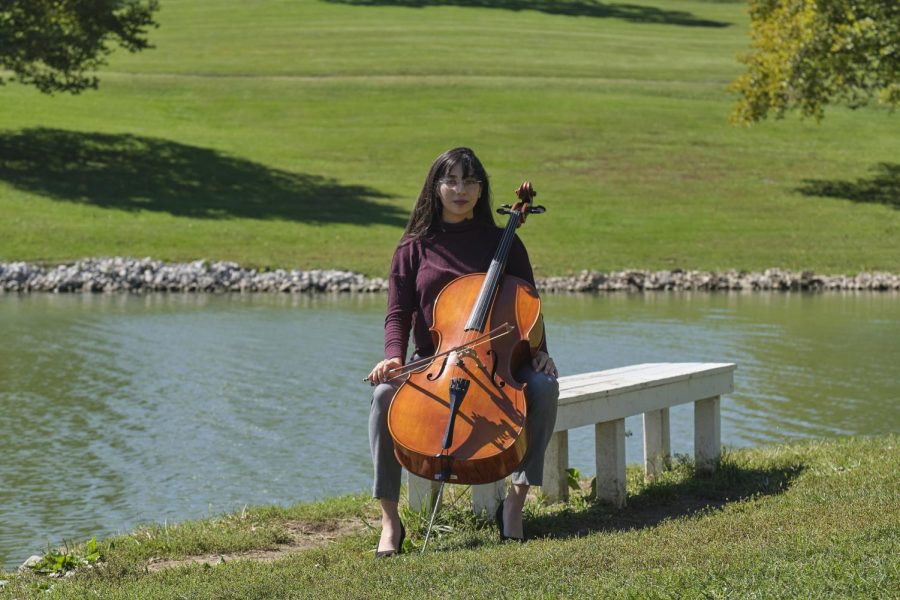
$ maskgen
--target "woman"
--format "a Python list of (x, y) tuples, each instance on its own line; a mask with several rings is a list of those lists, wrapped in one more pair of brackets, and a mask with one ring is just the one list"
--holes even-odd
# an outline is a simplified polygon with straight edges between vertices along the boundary
[[(445, 152), (434, 161), (393, 258), (390, 272), (388, 307), (385, 322), (385, 358), (374, 367), (367, 378), (375, 385), (369, 421), (369, 435), (375, 474), (373, 495), (380, 500), (382, 512), (382, 533), (375, 556), (390, 556), (400, 551), (405, 534), (398, 511), (401, 467), (397, 461), (387, 425), (388, 406), (402, 380), (387, 381), (390, 370), (403, 366), (410, 332), (415, 346), (414, 358), (431, 356), (435, 351), (430, 333), (435, 299), (446, 284), (461, 275), (487, 271), (504, 231), (493, 222), (488, 177), (481, 163), (470, 148), (457, 148)], [(529, 485), (541, 485), (544, 453), (555, 424), (558, 394), (557, 371), (544, 343), (518, 376), (526, 382), (527, 422), (529, 446), (521, 466), (512, 475), (512, 485), (496, 516), (502, 539), (523, 539), (522, 511)], [(533, 272), (524, 245), (517, 237), (509, 254), (506, 272), (534, 284)]]

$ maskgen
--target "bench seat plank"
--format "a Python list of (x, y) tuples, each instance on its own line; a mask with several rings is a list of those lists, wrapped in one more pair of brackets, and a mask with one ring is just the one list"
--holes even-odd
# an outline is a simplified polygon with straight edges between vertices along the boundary
[(584, 392), (599, 393), (604, 391), (618, 393), (638, 388), (659, 386), (686, 379), (733, 372), (735, 367), (734, 363), (650, 363), (639, 365), (562, 377), (559, 379), (560, 391), (560, 404), (570, 400), (577, 400)]
[[(608, 371), (579, 375), (575, 386), (570, 378), (560, 378), (560, 397), (555, 432), (627, 417), (733, 392), (733, 372), (736, 365), (729, 363), (660, 363), (637, 366), (642, 369), (631, 369), (630, 375), (619, 373), (611, 378)], [(584, 375), (594, 375), (590, 379)]]

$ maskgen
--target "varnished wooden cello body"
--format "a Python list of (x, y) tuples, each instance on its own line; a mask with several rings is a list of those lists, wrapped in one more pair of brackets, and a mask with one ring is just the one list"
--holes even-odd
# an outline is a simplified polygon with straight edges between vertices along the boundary
[(510, 474), (523, 460), (527, 446), (525, 385), (516, 380), (516, 373), (543, 341), (543, 323), (539, 296), (531, 284), (519, 278), (504, 275), (506, 263), (517, 229), (529, 213), (545, 212), (543, 208), (530, 205), (535, 193), (528, 181), (517, 190), (519, 203), (498, 210), (509, 215), (509, 220), (488, 272), (462, 276), (449, 283), (436, 298), (431, 332), (435, 340), (435, 358), (412, 372), (397, 391), (388, 412), (388, 425), (398, 460), (407, 470), (421, 477), (446, 483), (479, 484), (500, 480)]

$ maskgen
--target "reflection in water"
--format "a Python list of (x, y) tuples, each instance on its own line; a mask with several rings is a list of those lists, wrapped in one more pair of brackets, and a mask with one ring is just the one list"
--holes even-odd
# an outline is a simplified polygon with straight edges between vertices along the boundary
[[(186, 519), (239, 508), (245, 504), (282, 504), (368, 489), (371, 472), (366, 435), (369, 389), (358, 381), (381, 356), (384, 296), (316, 297), (283, 295), (233, 296), (156, 294), (145, 296), (111, 295), (0, 295), (0, 453), (0, 563), (9, 569), (47, 544), (128, 530), (141, 522)], [(723, 442), (731, 447), (776, 442), (801, 437), (900, 431), (896, 357), (900, 348), (900, 298), (895, 294), (663, 294), (545, 297), (549, 348), (564, 375), (645, 362), (729, 361), (737, 364), (735, 393), (722, 400)], [(671, 415), (673, 452), (692, 452), (692, 408), (674, 408)], [(574, 466), (589, 474), (593, 469), (592, 429), (573, 431), (570, 452)], [(628, 462), (641, 461), (641, 419), (628, 419)]]

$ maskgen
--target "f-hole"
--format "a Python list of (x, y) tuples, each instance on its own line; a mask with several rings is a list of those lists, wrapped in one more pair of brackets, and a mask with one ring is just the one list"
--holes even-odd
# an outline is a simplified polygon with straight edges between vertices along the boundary
[(430, 373), (425, 377), (430, 381), (434, 381), (439, 378), (440, 378), (444, 371), (446, 367), (448, 359), (449, 359), (449, 355), (446, 355), (442, 361), (440, 369), (437, 374)]
[(497, 388), (501, 389), (507, 384), (501, 378), (498, 382), (496, 375), (498, 364), (496, 354), (493, 350), (488, 350), (486, 353), (486, 357), (490, 357), (491, 361), (490, 377), (492, 381)]

